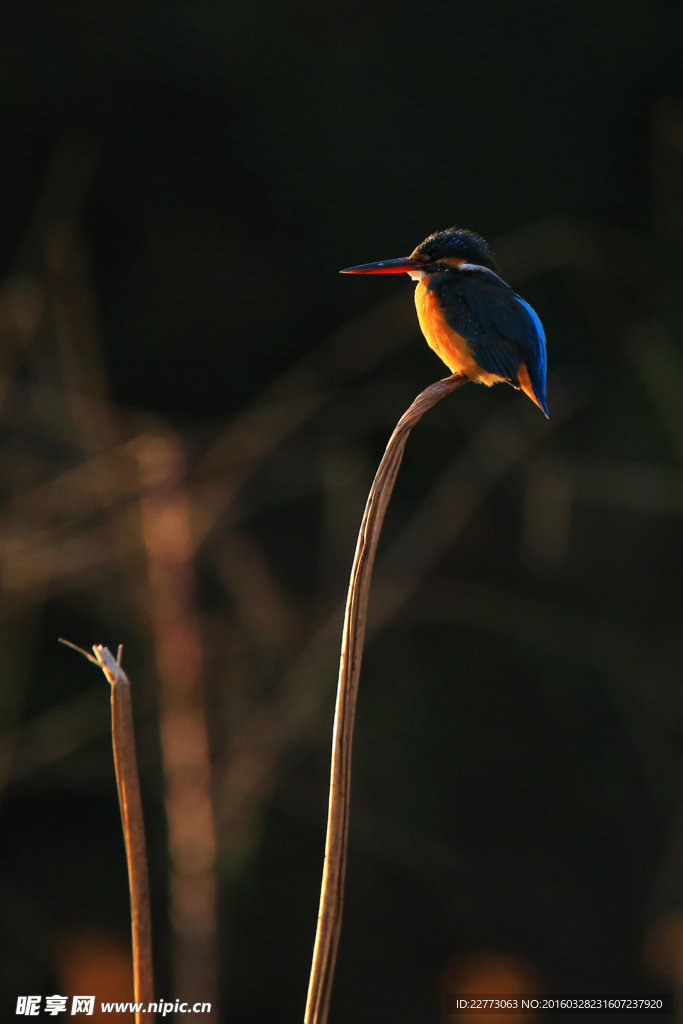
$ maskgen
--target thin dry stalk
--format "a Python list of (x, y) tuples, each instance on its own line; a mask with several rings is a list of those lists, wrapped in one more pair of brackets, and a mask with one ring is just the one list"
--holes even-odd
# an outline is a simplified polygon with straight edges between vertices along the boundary
[(465, 384), (468, 378), (456, 374), (433, 384), (420, 393), (400, 419), (389, 441), (370, 490), (361, 524), (349, 584), (342, 640), (334, 724), (325, 855), (318, 920), (304, 1024), (326, 1024), (341, 930), (348, 841), (352, 744), (355, 712), (366, 625), (370, 583), (380, 533), (410, 431), (426, 412), (445, 396)]
[[(61, 641), (82, 653), (87, 659), (100, 667), (111, 687), (112, 733), (115, 770), (125, 843), (130, 893), (134, 996), (135, 1003), (149, 1004), (154, 1001), (154, 991), (150, 902), (145, 839), (134, 732), (129, 680), (121, 665), (122, 648), (119, 647), (117, 659), (102, 645), (93, 645), (94, 656), (66, 641)], [(142, 1013), (136, 1011), (136, 1024), (142, 1024)], [(144, 1013), (145, 1021), (154, 1021), (154, 1014)]]

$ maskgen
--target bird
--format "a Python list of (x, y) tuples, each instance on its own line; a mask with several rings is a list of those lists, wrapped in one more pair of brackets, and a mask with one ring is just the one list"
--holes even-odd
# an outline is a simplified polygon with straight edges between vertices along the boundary
[(453, 373), (488, 386), (498, 382), (505, 382), (524, 392), (545, 416), (549, 417), (546, 393), (547, 358), (545, 333), (539, 317), (533, 308), (504, 281), (486, 240), (474, 231), (456, 226), (430, 234), (408, 256), (350, 267), (339, 272), (345, 274), (380, 274), (407, 273), (416, 282), (415, 301), (419, 324), (428, 344)]

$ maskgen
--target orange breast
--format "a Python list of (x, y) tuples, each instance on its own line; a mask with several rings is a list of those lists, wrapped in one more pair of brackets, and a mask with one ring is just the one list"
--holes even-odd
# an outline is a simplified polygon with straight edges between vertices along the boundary
[(466, 341), (449, 327), (446, 321), (435, 293), (427, 288), (428, 278), (423, 278), (417, 284), (415, 294), (416, 309), (421, 329), (430, 347), (452, 371), (474, 377), (478, 375), (479, 369), (470, 352)]
[(497, 375), (483, 370), (472, 356), (467, 341), (449, 326), (443, 314), (436, 294), (427, 288), (428, 278), (424, 277), (417, 283), (415, 294), (416, 309), (420, 326), (429, 346), (449, 368), (454, 373), (461, 373), (473, 380), (489, 385), (504, 379)]

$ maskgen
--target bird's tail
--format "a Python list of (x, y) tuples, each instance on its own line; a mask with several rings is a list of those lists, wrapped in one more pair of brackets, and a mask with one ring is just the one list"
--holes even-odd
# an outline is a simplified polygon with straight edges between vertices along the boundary
[(520, 364), (518, 371), (518, 379), (520, 388), (537, 406), (548, 419), (549, 417), (546, 400), (544, 395), (537, 395), (534, 390), (527, 368), (526, 364)]

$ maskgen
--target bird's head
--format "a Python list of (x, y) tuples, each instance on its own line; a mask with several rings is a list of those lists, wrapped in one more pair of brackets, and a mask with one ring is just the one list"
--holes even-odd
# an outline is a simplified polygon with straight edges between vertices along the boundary
[(467, 229), (454, 227), (431, 234), (412, 251), (411, 256), (350, 267), (340, 273), (366, 274), (407, 273), (415, 279), (420, 279), (423, 275), (456, 269), (464, 263), (475, 264), (497, 272), (497, 267), (486, 241), (479, 235)]

